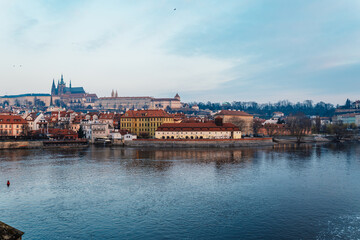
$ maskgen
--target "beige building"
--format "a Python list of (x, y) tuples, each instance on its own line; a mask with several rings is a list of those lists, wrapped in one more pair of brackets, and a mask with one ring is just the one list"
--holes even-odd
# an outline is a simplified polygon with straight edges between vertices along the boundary
[(243, 135), (252, 135), (253, 133), (253, 115), (247, 113), (242, 111), (222, 110), (218, 113), (214, 115), (217, 117), (221, 117), (222, 118), (224, 123), (231, 123), (237, 126), (241, 131)]
[(229, 123), (224, 123), (217, 121), (215, 122), (207, 122), (203, 123), (199, 122), (195, 123), (181, 123), (163, 124), (156, 130), (155, 138), (160, 139), (241, 139), (241, 132), (238, 127), (233, 124)]
[(178, 109), (182, 107), (180, 100), (180, 96), (178, 94), (173, 98), (164, 98), (142, 97), (117, 97), (117, 94), (112, 94), (112, 97), (107, 97), (99, 98), (95, 104), (95, 107), (99, 109), (111, 109), (116, 110), (116, 109), (120, 110), (131, 109), (165, 109), (169, 108), (174, 109)]
[(28, 125), (27, 121), (22, 118), (21, 116), (15, 115), (0, 115), (0, 136), (19, 136), (23, 134), (27, 134), (28, 129)]

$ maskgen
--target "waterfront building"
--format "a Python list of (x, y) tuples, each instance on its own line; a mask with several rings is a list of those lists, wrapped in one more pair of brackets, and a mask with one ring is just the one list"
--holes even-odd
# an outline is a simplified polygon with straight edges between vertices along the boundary
[(333, 121), (336, 123), (351, 124), (355, 124), (356, 126), (360, 126), (360, 114), (358, 113), (347, 113), (349, 114), (345, 114), (337, 115), (333, 117)]
[(78, 139), (78, 135), (77, 132), (68, 129), (50, 128), (48, 130), (48, 136), (50, 139), (63, 140), (74, 140)]
[(252, 135), (253, 133), (253, 115), (247, 113), (242, 111), (222, 110), (214, 115), (216, 116), (214, 117), (220, 117), (222, 118), (224, 123), (231, 123), (237, 126), (241, 131), (243, 135)]
[(25, 134), (27, 134), (28, 129), (28, 125), (27, 121), (20, 116), (16, 115), (0, 115), (0, 136), (19, 136)]
[(174, 118), (168, 113), (163, 110), (129, 110), (124, 113), (121, 117), (120, 122), (120, 129), (127, 130), (133, 134), (144, 137), (155, 137), (155, 132), (159, 126), (165, 123), (174, 123)]
[(216, 122), (199, 122), (169, 123), (165, 123), (160, 126), (156, 131), (155, 138), (160, 139), (241, 139), (241, 132), (238, 127), (231, 123), (223, 123), (221, 118), (214, 121)]
[(94, 123), (91, 123), (90, 126), (90, 130), (88, 133), (87, 138), (93, 143), (94, 143), (96, 139), (109, 137), (110, 133), (109, 125), (107, 123), (103, 123), (98, 122)]
[(130, 141), (138, 138), (136, 137), (138, 136), (129, 133), (127, 130), (123, 130), (116, 129), (112, 130), (110, 132), (109, 138), (110, 138), (114, 141), (119, 141), (123, 140), (126, 141)]
[(131, 110), (140, 109), (164, 109), (162, 110), (169, 109), (180, 109), (182, 106), (180, 99), (180, 97), (177, 93), (174, 98), (155, 98), (147, 96), (143, 97), (118, 97), (116, 91), (115, 95), (113, 92), (111, 97), (107, 97), (99, 98), (95, 105), (96, 109), (122, 110), (126, 110), (133, 109)]
[(42, 129), (46, 129), (48, 124), (47, 120), (45, 118), (44, 114), (40, 112), (33, 112), (28, 114), (27, 114), (24, 119), (26, 120), (28, 124), (29, 130), (34, 131), (36, 131)]

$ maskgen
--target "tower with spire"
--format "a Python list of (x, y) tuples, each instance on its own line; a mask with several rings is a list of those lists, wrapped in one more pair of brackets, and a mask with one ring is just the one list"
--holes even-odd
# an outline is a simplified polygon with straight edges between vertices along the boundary
[(65, 82), (64, 79), (63, 74), (61, 74), (61, 76), (60, 80), (57, 81), (57, 86), (56, 86), (54, 78), (53, 81), (51, 89), (51, 95), (56, 96), (66, 95), (79, 94), (86, 94), (86, 93), (83, 88), (84, 87), (72, 87), (72, 83), (70, 79), (69, 87), (67, 87)]
[(57, 89), (56, 88), (54, 78), (53, 81), (51, 91), (51, 95), (56, 95), (57, 93)]
[(61, 74), (61, 79), (59, 84), (58, 85), (58, 94), (61, 95), (65, 93), (65, 91), (64, 91), (66, 87), (66, 85), (63, 78), (63, 74)]

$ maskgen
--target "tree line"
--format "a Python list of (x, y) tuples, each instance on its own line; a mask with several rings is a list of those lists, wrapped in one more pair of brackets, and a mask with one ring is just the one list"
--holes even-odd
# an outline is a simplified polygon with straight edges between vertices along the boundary
[(301, 112), (308, 116), (315, 115), (323, 117), (329, 117), (333, 116), (336, 108), (333, 104), (329, 103), (322, 102), (315, 103), (311, 100), (306, 100), (302, 102), (293, 103), (287, 100), (283, 100), (275, 103), (264, 103), (260, 104), (256, 102), (246, 102), (238, 101), (219, 103), (215, 103), (208, 101), (207, 103), (199, 102), (193, 102), (188, 105), (198, 105), (199, 109), (204, 110), (208, 109), (214, 111), (231, 109), (234, 110), (239, 110), (262, 117), (267, 118), (271, 117), (274, 112), (282, 112), (286, 115), (295, 114), (293, 113)]

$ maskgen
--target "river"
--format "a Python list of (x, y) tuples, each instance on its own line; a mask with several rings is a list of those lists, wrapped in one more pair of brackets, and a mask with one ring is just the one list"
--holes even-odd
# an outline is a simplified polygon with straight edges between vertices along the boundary
[[(161, 149), (101, 148), (93, 146), (85, 149), (22, 150), (0, 151), (0, 220), (25, 232), (23, 239), (243, 239), (360, 239), (360, 144), (347, 144), (307, 145), (277, 145), (273, 147), (238, 149)], [(5, 186), (8, 179), (11, 183), (10, 187)]]

